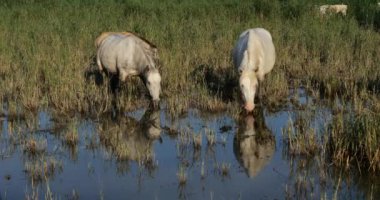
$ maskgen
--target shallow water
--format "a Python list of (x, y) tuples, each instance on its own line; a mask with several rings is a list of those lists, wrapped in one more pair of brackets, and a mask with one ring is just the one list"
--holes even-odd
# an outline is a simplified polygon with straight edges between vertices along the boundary
[[(271, 114), (265, 109), (261, 109), (253, 116), (243, 116), (238, 121), (224, 114), (207, 114), (194, 109), (182, 116), (172, 120), (164, 110), (152, 111), (143, 108), (118, 116), (104, 116), (97, 119), (84, 119), (79, 117), (61, 122), (48, 111), (42, 111), (32, 120), (28, 118), (11, 120), (6, 117), (1, 120), (0, 149), (0, 199), (19, 199), (30, 198), (43, 199), (51, 197), (62, 199), (195, 199), (326, 199), (379, 199), (379, 182), (353, 173), (347, 175), (331, 167), (326, 170), (321, 170), (321, 161), (317, 158), (308, 159), (290, 155), (284, 142), (283, 130), (300, 119), (307, 118), (310, 126), (320, 132), (324, 130), (327, 123), (332, 117), (328, 109), (318, 108), (311, 112), (289, 106), (284, 110)], [(78, 133), (78, 141), (71, 143), (65, 139), (68, 133)], [(30, 139), (37, 141), (35, 153), (30, 153)], [(201, 134), (200, 146), (194, 145), (194, 136)], [(301, 95), (299, 104), (304, 104), (309, 101)], [(185, 177), (182, 184), (179, 179), (180, 174)]]

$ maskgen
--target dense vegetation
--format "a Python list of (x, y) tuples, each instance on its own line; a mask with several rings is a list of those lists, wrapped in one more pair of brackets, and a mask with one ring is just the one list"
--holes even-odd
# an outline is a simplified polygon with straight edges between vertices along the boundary
[[(94, 59), (95, 52), (94, 41), (97, 35), (104, 31), (133, 31), (147, 38), (159, 47), (163, 85), (163, 101), (170, 114), (176, 115), (186, 111), (190, 106), (210, 111), (224, 110), (236, 116), (239, 112), (238, 90), (236, 85), (236, 76), (231, 61), (231, 51), (239, 33), (250, 27), (264, 27), (272, 33), (276, 49), (277, 59), (273, 72), (265, 79), (262, 88), (262, 102), (270, 110), (280, 109), (287, 103), (290, 90), (302, 87), (319, 103), (334, 102), (327, 105), (337, 114), (327, 132), (331, 133), (330, 144), (332, 155), (337, 164), (345, 165), (359, 156), (364, 166), (375, 171), (380, 170), (380, 151), (378, 126), (380, 119), (379, 81), (380, 53), (380, 10), (375, 1), (349, 0), (342, 2), (348, 4), (348, 16), (335, 15), (319, 16), (318, 5), (329, 3), (342, 3), (337, 1), (265, 0), (244, 1), (232, 0), (219, 0), (215, 1), (197, 0), (172, 1), (168, 0), (125, 1), (119, 0), (68, 0), (64, 1), (36, 0), (4, 0), (0, 6), (0, 93), (2, 103), (8, 112), (25, 111), (35, 111), (43, 107), (48, 107), (60, 113), (83, 113), (98, 114), (110, 110), (112, 99), (107, 88), (107, 79), (96, 77)], [(124, 110), (147, 103), (145, 88), (139, 80), (132, 78), (126, 85), (118, 101), (119, 109)]]

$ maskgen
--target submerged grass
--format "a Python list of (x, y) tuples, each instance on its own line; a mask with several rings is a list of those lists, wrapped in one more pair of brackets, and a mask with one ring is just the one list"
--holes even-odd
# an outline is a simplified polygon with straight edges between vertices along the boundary
[(304, 124), (295, 124), (294, 122), (290, 121), (287, 128), (283, 132), (283, 138), (289, 155), (293, 156), (296, 155), (304, 156), (305, 157), (312, 156), (318, 153), (320, 149), (320, 144), (321, 144), (318, 138), (317, 139), (317, 134), (315, 130), (311, 128), (303, 128)]
[(187, 177), (186, 168), (182, 166), (181, 167), (180, 165), (179, 170), (177, 173), (178, 181), (180, 186), (185, 185), (187, 181)]
[[(65, 114), (82, 113), (99, 115), (112, 109), (115, 103), (119, 110), (129, 110), (142, 105), (147, 105), (146, 90), (140, 80), (131, 78), (123, 87), (115, 102), (108, 89), (108, 78), (103, 74), (96, 73), (94, 59), (96, 50), (93, 43), (97, 35), (104, 31), (133, 31), (147, 38), (158, 46), (161, 64), (163, 100), (169, 113), (176, 117), (193, 106), (210, 112), (223, 110), (234, 116), (239, 114), (239, 94), (236, 75), (230, 59), (233, 46), (239, 34), (247, 28), (256, 27), (264, 27), (272, 33), (276, 49), (277, 58), (275, 67), (260, 87), (260, 102), (270, 110), (280, 109), (288, 101), (289, 91), (302, 87), (318, 101), (325, 100), (342, 101), (343, 107), (337, 110), (349, 111), (351, 114), (338, 114), (327, 132), (330, 136), (331, 152), (335, 163), (339, 164), (355, 162), (364, 163), (371, 170), (378, 171), (380, 160), (378, 140), (378, 126), (379, 118), (376, 113), (380, 110), (379, 88), (380, 38), (380, 12), (375, 1), (348, 0), (343, 2), (348, 4), (348, 15), (344, 17), (339, 15), (319, 16), (317, 5), (325, 4), (325, 1), (304, 1), (298, 0), (284, 1), (255, 0), (251, 1), (225, 0), (209, 1), (201, 0), (193, 1), (187, 0), (175, 3), (167, 0), (140, 1), (130, 0), (107, 0), (103, 1), (87, 0), (48, 1), (4, 0), (0, 7), (0, 96), (2, 107), (7, 106), (7, 113), (19, 113), (23, 111), (36, 111), (43, 107), (49, 107), (58, 113)], [(292, 143), (291, 149), (309, 154), (316, 149), (314, 133), (306, 134), (302, 131), (289, 136)], [(121, 160), (127, 154), (124, 147), (120, 147), (115, 143), (115, 150)], [(215, 141), (211, 134), (206, 134), (208, 144), (212, 145)], [(67, 135), (67, 141), (75, 144), (75, 135)], [(103, 140), (113, 144), (118, 138)], [(33, 141), (26, 147), (33, 151)]]
[(341, 114), (337, 115), (330, 127), (331, 135), (329, 141), (331, 158), (334, 164), (348, 169), (354, 167), (364, 168), (364, 171), (368, 170), (373, 171), (380, 171), (380, 145), (379, 141), (380, 137), (379, 131), (380, 123), (379, 115), (370, 111), (366, 111), (358, 116), (345, 115)]
[(33, 156), (44, 153), (47, 147), (47, 141), (45, 140), (38, 140), (34, 138), (31, 138), (25, 142), (24, 152), (26, 152), (29, 156)]
[(25, 163), (25, 172), (30, 178), (33, 182), (41, 182), (46, 181), (48, 177), (52, 177), (53, 176), (57, 173), (61, 171), (62, 171), (62, 162), (57, 160), (53, 157), (46, 157), (42, 156), (40, 157), (32, 160)]

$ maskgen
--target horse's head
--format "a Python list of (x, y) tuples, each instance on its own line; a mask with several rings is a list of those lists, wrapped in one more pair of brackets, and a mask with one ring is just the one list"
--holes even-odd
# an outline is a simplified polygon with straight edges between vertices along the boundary
[(258, 86), (258, 80), (256, 74), (253, 70), (243, 70), (240, 75), (239, 83), (240, 89), (244, 103), (244, 107), (246, 111), (251, 112), (252, 112), (255, 106), (254, 104), (254, 100)]
[(145, 78), (145, 84), (148, 89), (149, 92), (153, 102), (154, 107), (157, 107), (160, 99), (161, 85), (161, 76), (157, 68), (147, 67), (144, 74)]

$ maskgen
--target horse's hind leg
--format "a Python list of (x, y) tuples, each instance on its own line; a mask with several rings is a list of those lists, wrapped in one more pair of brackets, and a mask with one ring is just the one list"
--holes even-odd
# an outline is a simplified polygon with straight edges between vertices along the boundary
[(114, 115), (117, 110), (118, 106), (117, 105), (118, 101), (118, 97), (120, 88), (120, 81), (118, 76), (113, 74), (110, 74), (109, 79), (109, 88), (111, 95), (112, 93), (112, 98), (111, 102)]
[(120, 81), (118, 76), (116, 75), (111, 74), (109, 78), (109, 88), (111, 92), (114, 96), (117, 96), (120, 88)]

